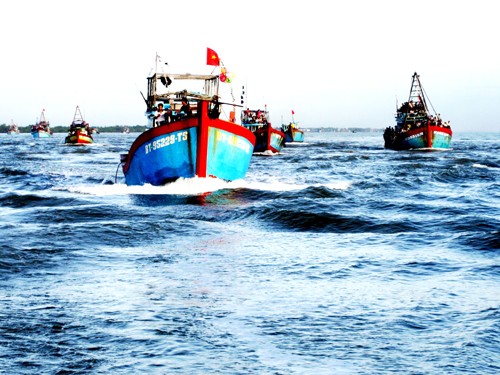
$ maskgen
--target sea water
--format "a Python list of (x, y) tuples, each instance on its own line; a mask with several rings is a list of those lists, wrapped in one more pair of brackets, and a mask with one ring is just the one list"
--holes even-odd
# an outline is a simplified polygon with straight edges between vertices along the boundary
[(278, 156), (253, 156), (246, 179), (230, 182), (208, 179), (180, 180), (164, 187), (126, 187), (119, 163), (121, 153), (126, 152), (138, 134), (99, 134), (91, 146), (64, 146), (64, 134), (36, 140), (29, 135), (0, 135), (0, 374), (485, 374), (500, 373), (500, 133), (455, 133), (450, 150), (441, 152), (385, 151), (381, 132), (336, 133), (332, 132), (306, 132), (304, 143), (286, 146)]

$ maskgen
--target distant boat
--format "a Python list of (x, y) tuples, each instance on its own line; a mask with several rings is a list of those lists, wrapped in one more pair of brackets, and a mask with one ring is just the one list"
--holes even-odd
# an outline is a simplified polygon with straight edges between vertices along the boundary
[[(229, 181), (244, 178), (249, 167), (255, 143), (255, 137), (251, 131), (233, 122), (220, 119), (221, 106), (229, 103), (219, 102), (219, 75), (167, 74), (154, 73), (148, 80), (148, 93), (145, 99), (147, 107), (146, 115), (152, 127), (138, 136), (131, 146), (127, 154), (121, 154), (122, 167), (127, 186), (148, 184), (160, 186), (181, 178), (204, 177), (213, 177)], [(173, 90), (173, 86), (196, 84), (196, 90), (189, 90), (184, 86), (178, 91)], [(163, 84), (163, 89), (166, 93), (159, 92)], [(199, 92), (199, 87), (203, 87), (203, 93)], [(166, 110), (159, 110), (161, 105)], [(234, 109), (231, 113), (234, 120)], [(181, 99), (185, 99), (182, 105)]]
[(254, 153), (261, 153), (272, 154), (279, 153), (283, 148), (285, 141), (285, 134), (281, 131), (272, 127), (271, 123), (269, 121), (269, 113), (266, 105), (264, 111), (259, 110), (252, 110), (248, 109), (241, 112), (241, 124), (246, 128), (253, 132), (256, 138), (254, 150)]
[[(396, 150), (430, 150), (449, 149), (452, 137), (452, 132), (449, 121), (444, 122), (434, 109), (421, 84), (419, 76), (416, 72), (413, 74), (410, 93), (408, 101), (403, 103), (396, 111), (396, 127), (387, 127), (384, 132), (385, 148)], [(430, 104), (434, 114), (431, 114), (428, 105)]]
[(287, 144), (286, 143), (299, 142), (303, 142), (304, 140), (304, 134), (303, 130), (300, 129), (294, 119), (294, 111), (292, 111), (292, 120), (293, 121), (288, 124), (282, 124), (281, 129), (285, 134), (286, 138), (285, 137), (285, 145)]
[(130, 132), (130, 130), (128, 126), (125, 126), (122, 131), (122, 133), (127, 134), (131, 133)]
[(78, 106), (76, 106), (74, 117), (69, 129), (68, 134), (65, 138), (65, 144), (92, 144), (94, 141), (92, 134), (94, 130), (90, 126), (84, 119)]
[(8, 134), (15, 135), (19, 134), (20, 132), (18, 127), (17, 124), (14, 123), (12, 119), (11, 122), (11, 123), (7, 131)]
[(51, 136), (52, 136), (53, 132), (50, 128), (50, 126), (49, 122), (45, 120), (45, 109), (43, 109), (39, 120), (36, 124), (32, 126), (31, 131), (32, 136), (35, 138), (47, 138)]

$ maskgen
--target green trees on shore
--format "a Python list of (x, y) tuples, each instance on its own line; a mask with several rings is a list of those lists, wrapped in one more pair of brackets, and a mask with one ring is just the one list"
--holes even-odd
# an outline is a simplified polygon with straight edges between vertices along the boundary
[[(122, 125), (115, 125), (111, 126), (105, 126), (101, 127), (97, 126), (92, 126), (96, 129), (101, 133), (119, 133), (124, 132), (127, 127), (130, 132), (142, 132), (146, 129), (145, 125), (124, 126)], [(50, 126), (51, 130), (55, 133), (67, 133), (69, 128), (68, 126)], [(18, 126), (20, 133), (30, 133), (31, 125), (27, 126)], [(5, 124), (0, 124), (0, 133), (7, 133), (8, 129), (9, 129), (9, 125)]]

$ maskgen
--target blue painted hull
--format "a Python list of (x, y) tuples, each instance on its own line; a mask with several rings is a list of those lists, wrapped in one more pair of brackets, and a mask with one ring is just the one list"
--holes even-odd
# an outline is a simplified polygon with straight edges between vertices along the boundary
[(295, 129), (293, 132), (293, 137), (292, 141), (295, 142), (303, 142), (304, 140), (304, 134), (302, 130)]
[[(246, 136), (234, 134), (230, 131), (214, 127), (209, 127), (208, 142), (207, 169), (206, 175), (219, 178), (224, 180), (231, 181), (243, 178), (248, 170), (253, 152), (255, 139), (250, 132)], [(234, 125), (243, 130), (247, 130), (239, 125)]]
[(255, 138), (250, 131), (236, 124), (217, 119), (211, 119), (202, 112), (200, 117), (186, 119), (170, 124), (150, 129), (143, 133), (134, 141), (128, 154), (122, 157), (124, 175), (127, 185), (139, 185), (150, 184), (156, 186), (160, 186), (180, 178), (205, 177), (214, 177), (229, 181), (243, 178), (248, 170), (255, 142)]
[(43, 131), (36, 131), (31, 133), (34, 139), (35, 138), (47, 138), (51, 137), (51, 134), (47, 132)]
[[(197, 136), (196, 131), (196, 127), (190, 127), (168, 132), (166, 127), (163, 129), (159, 128), (147, 130), (143, 135), (150, 135), (150, 137), (144, 138), (144, 142), (138, 146), (133, 152), (128, 169), (125, 175), (126, 185), (143, 185), (146, 183), (157, 186), (170, 182), (181, 177), (188, 178), (195, 177)], [(165, 132), (153, 131), (158, 129), (165, 130)]]
[(296, 128), (295, 126), (289, 125), (286, 125), (282, 126), (282, 131), (286, 134), (285, 143), (298, 142), (303, 142), (304, 140), (304, 132), (300, 129)]

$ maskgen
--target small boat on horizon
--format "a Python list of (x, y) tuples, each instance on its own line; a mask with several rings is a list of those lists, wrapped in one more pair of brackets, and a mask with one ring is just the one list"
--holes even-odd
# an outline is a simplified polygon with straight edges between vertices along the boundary
[(7, 133), (11, 135), (16, 135), (20, 133), (20, 131), (17, 125), (17, 123), (16, 125), (12, 119), (8, 129), (7, 132)]
[(233, 121), (220, 119), (222, 105), (233, 105), (231, 113), (234, 120), (234, 104), (224, 103), (219, 100), (219, 75), (209, 74), (169, 74), (156, 72), (148, 78), (148, 92), (145, 100), (147, 108), (146, 113), (150, 127), (137, 137), (126, 154), (121, 154), (121, 162), (126, 184), (130, 186), (149, 184), (156, 186), (161, 186), (180, 178), (213, 177), (228, 181), (244, 178), (249, 167), (255, 144), (255, 136), (251, 131)]
[(43, 109), (41, 113), (40, 119), (36, 123), (36, 124), (32, 126), (31, 131), (33, 138), (47, 138), (52, 136), (53, 134), (52, 130), (50, 128), (50, 124), (45, 118), (45, 109)]
[(271, 124), (268, 110), (266, 104), (264, 111), (259, 110), (252, 110), (248, 109), (241, 111), (241, 124), (252, 132), (256, 138), (254, 150), (254, 153), (262, 153), (266, 155), (272, 155), (280, 152), (285, 144), (285, 134), (280, 130), (273, 128)]
[[(396, 127), (387, 127), (384, 132), (384, 147), (388, 149), (399, 150), (436, 150), (449, 149), (452, 137), (452, 131), (449, 121), (443, 121), (440, 114), (435, 111), (422, 86), (419, 75), (415, 72), (412, 77), (412, 81), (410, 93), (408, 101), (404, 102), (397, 110), (396, 117)], [(429, 103), (434, 113), (435, 114), (431, 114), (428, 105)]]
[(68, 131), (68, 134), (65, 138), (65, 144), (91, 144), (95, 141), (92, 136), (94, 129), (90, 127), (89, 123), (84, 120), (79, 107), (77, 104), (74, 115), (73, 120)]
[(286, 147), (286, 143), (292, 143), (296, 142), (299, 143), (304, 142), (304, 131), (297, 126), (299, 125), (295, 122), (294, 117), (295, 112), (292, 109), (292, 121), (288, 124), (282, 124), (281, 129), (282, 132), (285, 133), (286, 138), (285, 139), (285, 145)]

